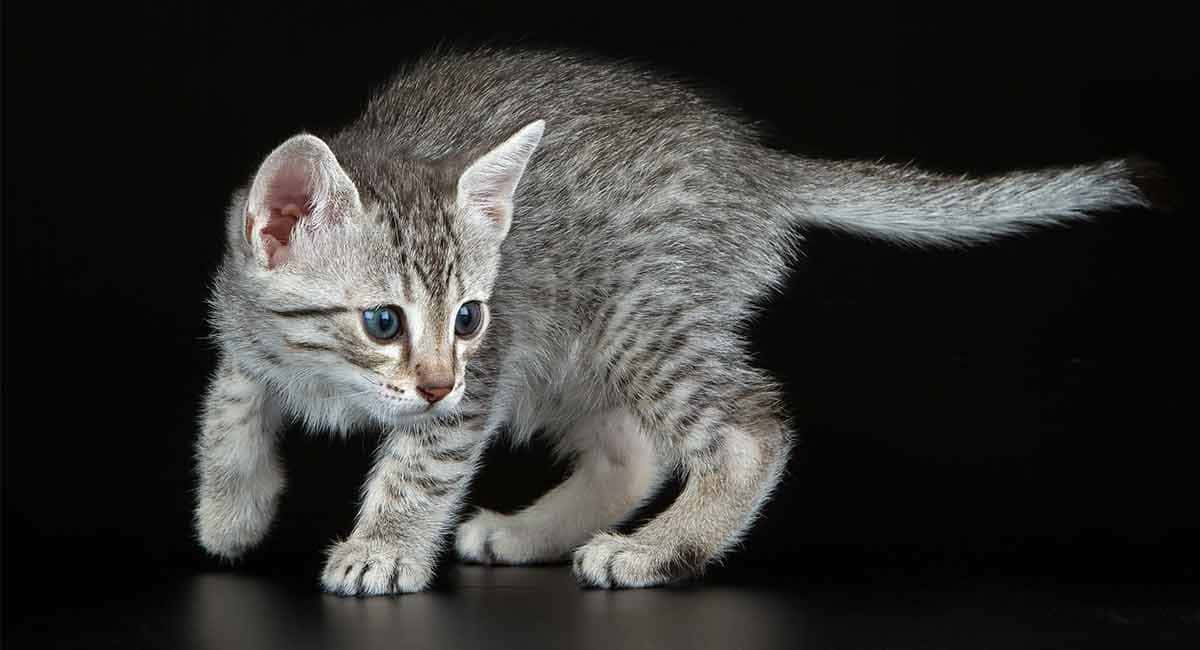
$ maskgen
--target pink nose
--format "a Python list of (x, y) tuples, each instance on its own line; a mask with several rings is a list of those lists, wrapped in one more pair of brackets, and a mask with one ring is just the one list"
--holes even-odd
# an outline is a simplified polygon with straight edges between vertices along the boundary
[(435, 403), (441, 400), (453, 390), (454, 386), (452, 385), (421, 385), (417, 386), (417, 392), (430, 403)]

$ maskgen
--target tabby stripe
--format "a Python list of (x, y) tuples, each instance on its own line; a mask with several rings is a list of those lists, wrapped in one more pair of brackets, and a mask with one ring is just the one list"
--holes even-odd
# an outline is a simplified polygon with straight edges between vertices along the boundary
[(376, 371), (381, 364), (391, 361), (390, 358), (379, 355), (364, 353), (355, 348), (351, 348), (341, 351), (342, 357), (348, 362), (361, 368), (372, 371)]
[(686, 321), (677, 328), (660, 338), (667, 343), (661, 347), (661, 352), (648, 362), (643, 372), (651, 373), (644, 376), (640, 373), (636, 379), (652, 387), (656, 386), (661, 374), (668, 366), (664, 365), (670, 359), (677, 358), (681, 349), (694, 339), (701, 340), (708, 338), (709, 330), (708, 321), (700, 320), (698, 321)]
[[(606, 347), (614, 347), (620, 351), (607, 367), (605, 378), (608, 383), (612, 385), (614, 371), (618, 372), (620, 376), (627, 376), (630, 368), (626, 367), (626, 363), (630, 356), (638, 350), (636, 344), (639, 337), (643, 332), (640, 328), (631, 326), (623, 332), (619, 332), (620, 336), (619, 340), (614, 340), (612, 345)], [(640, 315), (631, 313), (624, 321), (627, 323)]]
[(667, 428), (680, 436), (687, 436), (704, 417), (708, 405), (714, 401), (713, 395), (719, 392), (719, 387), (713, 383), (701, 383), (696, 390), (683, 399), (683, 403), (675, 411), (681, 414), (678, 419)]
[(425, 486), (455, 486), (465, 477), (461, 474), (447, 478), (440, 478), (429, 475), (428, 471), (423, 462), (417, 459), (400, 460), (401, 457), (393, 455), (392, 460), (397, 463), (390, 468), (389, 478), (395, 481), (408, 482)]
[[(660, 322), (655, 324), (649, 329), (653, 338), (630, 362), (631, 369), (636, 373), (629, 378), (630, 382), (641, 387), (643, 378), (646, 372), (650, 372), (652, 376), (657, 375), (661, 362), (665, 357), (664, 348), (668, 347), (667, 343), (670, 339), (664, 336), (655, 335), (654, 332), (665, 332), (667, 324), (675, 318), (675, 314), (669, 313), (662, 318)], [(684, 343), (680, 342), (680, 346)]]
[[(673, 368), (666, 366), (659, 368), (650, 376), (643, 379), (639, 377), (639, 381), (645, 385), (647, 399), (652, 403), (656, 403), (666, 397), (684, 380), (692, 376), (698, 375), (708, 355), (701, 351), (692, 357), (683, 359)], [(672, 357), (677, 356), (681, 348), (672, 349), (672, 345), (667, 347)], [(669, 374), (663, 375), (669, 368)], [(660, 363), (668, 357), (663, 357)]]
[(437, 461), (444, 462), (465, 462), (471, 458), (475, 448), (475, 444), (471, 444), (457, 448), (433, 450), (429, 454), (430, 458)]
[[(679, 390), (696, 386), (695, 381), (670, 383), (662, 382), (653, 384), (647, 383), (637, 403), (648, 408), (658, 408), (675, 409), (678, 404), (678, 399), (666, 401), (675, 395)], [(698, 367), (695, 362), (685, 360), (681, 363), (692, 371)]]
[(402, 479), (408, 483), (416, 486), (431, 496), (440, 496), (446, 494), (461, 483), (461, 478), (451, 479), (440, 479), (429, 476), (413, 476), (403, 476)]
[(460, 254), (457, 247), (455, 247), (455, 261), (452, 265), (452, 269), (457, 288), (459, 293), (465, 292), (466, 286), (461, 271), (461, 265)]
[[(413, 271), (413, 267), (407, 255), (401, 252), (400, 257), (400, 263), (404, 270), (400, 275), (402, 283), (403, 292), (406, 300), (410, 303), (414, 302), (410, 277)], [(399, 247), (398, 240), (396, 246)]]
[[(640, 402), (647, 409), (654, 409), (666, 412), (661, 428), (666, 432), (685, 434), (688, 429), (693, 426), (698, 418), (692, 404), (693, 399), (698, 397), (702, 400), (708, 387), (703, 384), (688, 383), (681, 385), (667, 387), (656, 393), (652, 394)], [(674, 399), (667, 401), (668, 396)]]
[[(628, 386), (637, 385), (635, 379), (641, 376), (647, 361), (658, 353), (664, 345), (664, 341), (652, 333), (666, 330), (665, 325), (674, 318), (674, 313), (668, 313), (661, 317), (658, 322), (644, 328), (631, 327), (626, 338), (650, 332), (649, 336), (653, 337), (651, 341), (639, 349), (635, 341), (621, 342), (624, 349), (616, 361), (615, 367), (619, 374), (617, 378), (617, 385), (623, 389)], [(607, 376), (611, 382), (612, 376), (611, 370)], [(629, 358), (632, 352), (634, 357)]]
[(619, 284), (615, 279), (610, 285), (606, 298), (604, 298), (608, 303), (603, 312), (594, 320), (593, 325), (594, 334), (591, 338), (598, 349), (603, 342), (607, 332), (611, 331), (609, 326), (610, 322), (620, 307), (622, 300), (617, 294), (619, 288)]
[(322, 344), (304, 341), (296, 341), (291, 339), (285, 338), (285, 343), (290, 347), (300, 350), (327, 352), (338, 353), (338, 349)]
[(623, 343), (628, 341), (631, 335), (638, 333), (638, 328), (631, 328), (627, 330), (627, 326), (636, 319), (643, 315), (642, 311), (650, 304), (652, 297), (647, 295), (642, 297), (630, 307), (618, 324), (614, 325), (611, 329), (613, 336), (608, 339), (607, 345), (602, 338), (601, 357), (607, 357), (610, 349), (617, 343), (616, 337), (620, 337), (619, 341)]
[(275, 315), (287, 318), (294, 318), (315, 317), (320, 316), (325, 317), (342, 313), (353, 311), (351, 308), (342, 306), (332, 306), (328, 307), (309, 307), (287, 310), (280, 310), (270, 309), (269, 311)]
[[(455, 238), (454, 244), (451, 248), (453, 255), (452, 267), (460, 290), (465, 290), (465, 284), (461, 274), (461, 270), (464, 266), (462, 246), (458, 238)], [(455, 232), (454, 218), (448, 211), (444, 215), (446, 231), (451, 233)]]
[(459, 426), (469, 429), (473, 429), (476, 425), (485, 424), (488, 416), (485, 412), (476, 414), (464, 415), (460, 417)]
[(390, 500), (393, 503), (403, 503), (406, 495), (404, 493), (401, 484), (394, 480), (388, 480), (384, 481), (384, 488), (387, 492)]
[(596, 331), (597, 336), (608, 330), (608, 323), (614, 315), (620, 304), (620, 299), (613, 295), (615, 291), (616, 287), (612, 287), (614, 288), (606, 294), (598, 294), (593, 300), (593, 304), (588, 307), (589, 313), (593, 313), (603, 306), (604, 310), (594, 320), (593, 327)]
[(226, 404), (239, 404), (250, 401), (251, 397), (250, 395), (240, 394), (232, 394), (225, 392), (221, 392), (215, 395), (216, 399), (221, 403)]
[(333, 336), (343, 347), (338, 351), (349, 363), (365, 369), (374, 371), (379, 366), (392, 362), (392, 357), (364, 349), (362, 342), (351, 337), (340, 331), (334, 331)]
[(437, 288), (436, 283), (432, 279), (432, 273), (422, 260), (413, 259), (413, 265), (416, 271), (414, 275), (421, 283), (425, 288), (430, 297), (436, 301)]
[[(701, 418), (702, 412), (700, 409), (690, 408), (675, 422), (673, 428), (677, 434), (684, 436), (698, 423)], [(687, 407), (691, 407), (690, 402)]]

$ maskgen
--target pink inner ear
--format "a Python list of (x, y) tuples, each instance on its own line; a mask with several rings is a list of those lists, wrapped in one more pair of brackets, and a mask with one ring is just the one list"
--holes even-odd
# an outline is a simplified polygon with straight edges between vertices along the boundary
[(290, 241), (292, 230), (301, 215), (299, 209), (294, 205), (290, 205), (282, 210), (273, 209), (267, 223), (262, 229), (263, 236), (272, 236), (279, 244), (287, 246)]
[(251, 233), (257, 233), (257, 237), (250, 237), (260, 247), (257, 252), (268, 268), (275, 268), (287, 262), (291, 256), (297, 228), (305, 228), (305, 232), (315, 231), (327, 217), (328, 200), (331, 191), (327, 168), (334, 165), (327, 148), (318, 147), (307, 139), (293, 139), (273, 152), (263, 164), (251, 188), (250, 197), (252, 204), (247, 206), (248, 216), (253, 222)]
[(268, 268), (274, 268), (285, 262), (288, 257), (288, 248), (293, 230), (297, 222), (303, 215), (301, 208), (295, 204), (289, 204), (281, 209), (272, 209), (266, 225), (261, 229), (262, 239), (269, 261)]

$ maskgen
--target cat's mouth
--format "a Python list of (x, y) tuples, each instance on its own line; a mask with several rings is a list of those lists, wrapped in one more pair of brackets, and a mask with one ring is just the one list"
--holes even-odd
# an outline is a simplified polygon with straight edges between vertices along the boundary
[(379, 414), (383, 420), (401, 420), (407, 423), (431, 417), (442, 416), (452, 413), (458, 405), (463, 391), (461, 382), (440, 400), (432, 401), (417, 397), (416, 391), (411, 390), (394, 385), (376, 378), (364, 376), (363, 378), (373, 387), (364, 396), (373, 404), (369, 405), (375, 410), (383, 411)]
[(458, 404), (458, 399), (453, 394), (445, 399), (434, 402), (419, 400), (398, 398), (385, 394), (379, 400), (385, 407), (388, 414), (408, 418), (422, 419), (428, 417), (445, 415), (452, 412)]

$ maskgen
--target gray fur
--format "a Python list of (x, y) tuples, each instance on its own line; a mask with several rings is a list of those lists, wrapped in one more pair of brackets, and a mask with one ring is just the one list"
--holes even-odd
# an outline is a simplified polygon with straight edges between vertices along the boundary
[[(456, 551), (466, 560), (511, 563), (550, 561), (570, 556), (581, 584), (604, 587), (649, 587), (696, 575), (736, 544), (776, 485), (792, 444), (776, 384), (750, 363), (742, 329), (755, 305), (780, 285), (807, 226), (835, 227), (920, 245), (971, 243), (1120, 206), (1145, 206), (1129, 164), (1121, 161), (972, 180), (876, 163), (815, 161), (766, 148), (751, 123), (685, 85), (628, 65), (557, 53), (483, 50), (437, 53), (403, 71), (374, 98), (358, 121), (325, 139), (299, 135), (272, 152), (249, 187), (236, 193), (228, 217), (228, 249), (214, 283), (212, 308), (222, 361), (206, 402), (197, 450), (200, 474), (197, 525), (201, 544), (213, 553), (234, 558), (266, 534), (284, 478), (272, 445), (282, 412), (339, 432), (382, 428), (385, 433), (352, 535), (332, 547), (321, 584), (340, 594), (383, 594), (425, 589), (484, 445), (505, 423), (517, 442), (543, 430), (576, 466), (575, 476), (528, 508), (510, 516), (481, 510), (456, 528)], [(673, 472), (686, 478), (685, 490), (670, 508), (630, 536), (604, 532), (630, 515)], [(413, 333), (384, 346), (364, 335), (360, 310), (382, 305), (402, 305)], [(487, 304), (482, 333), (466, 341), (452, 333), (457, 308), (470, 299)], [(433, 375), (454, 378), (454, 392), (430, 407), (414, 390)], [(270, 241), (264, 225), (289, 216), (299, 218), (283, 255)], [(306, 184), (305, 204), (288, 204), (289, 183)]]

